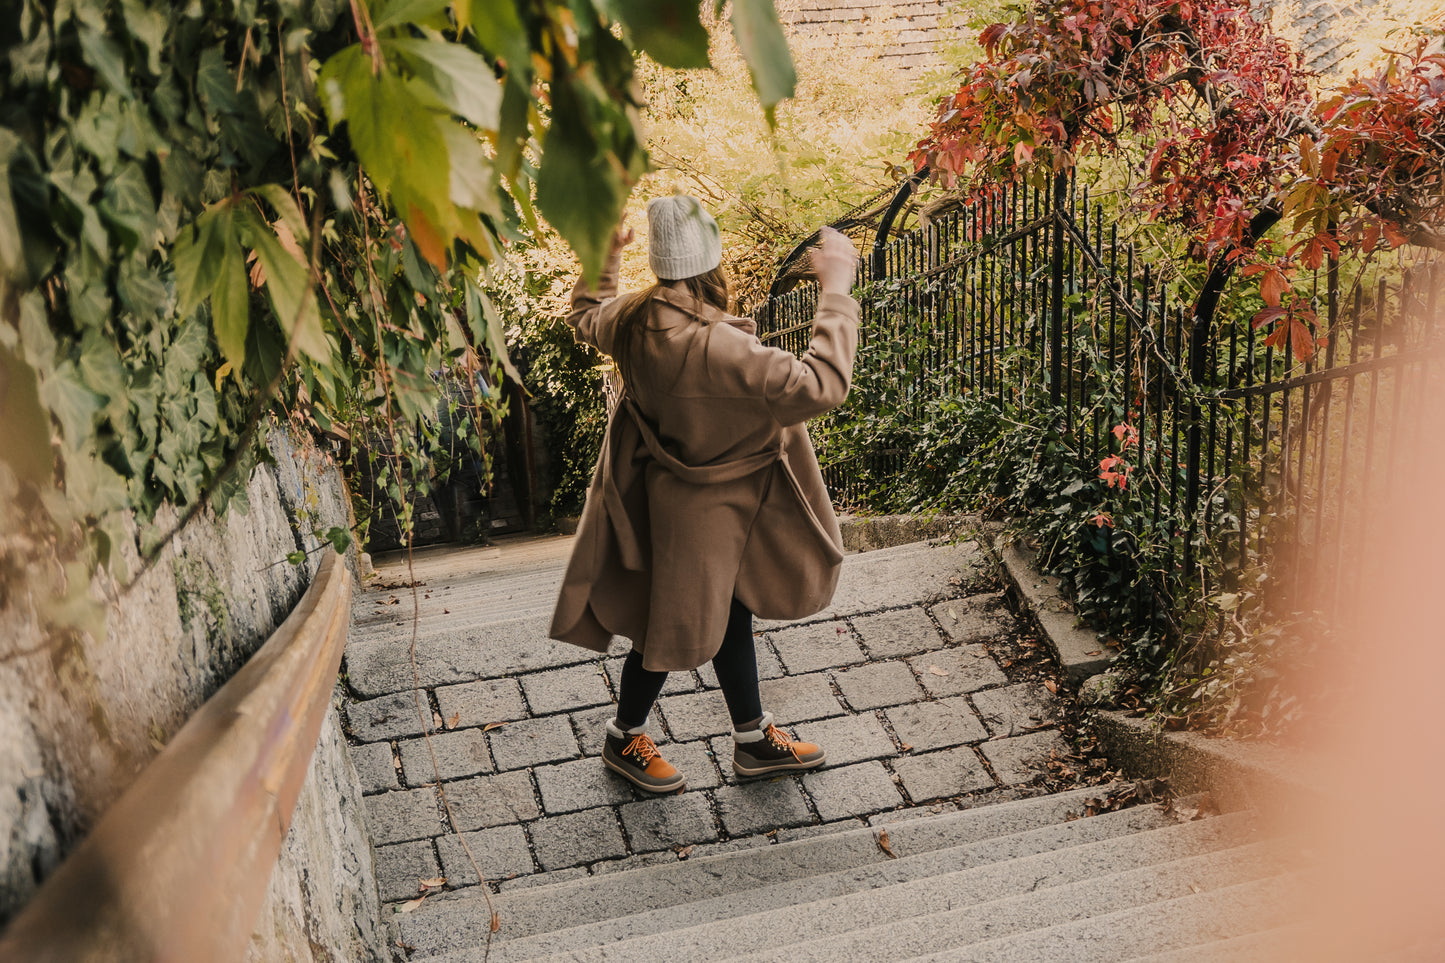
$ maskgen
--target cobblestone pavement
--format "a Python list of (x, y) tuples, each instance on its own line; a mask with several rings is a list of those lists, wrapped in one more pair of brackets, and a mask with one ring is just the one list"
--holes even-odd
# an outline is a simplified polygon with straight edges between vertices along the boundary
[(436, 784), (439, 775), (457, 824), (490, 884), (501, 889), (775, 842), (1026, 794), (1070, 749), (1059, 728), (1063, 706), (1036, 674), (1019, 672), (1019, 629), (976, 544), (917, 543), (848, 557), (832, 608), (802, 623), (759, 623), (757, 643), (764, 706), (798, 737), (824, 746), (829, 764), (817, 771), (743, 783), (732, 774), (729, 722), (710, 668), (672, 674), (648, 726), (666, 757), (688, 777), (685, 792), (658, 798), (644, 794), (604, 768), (599, 757), (627, 645), (618, 639), (606, 657), (546, 639), (546, 625), (572, 540), (554, 537), (513, 541), (500, 547), (416, 552), (416, 660), (412, 666), (413, 595), (405, 560), (379, 563), (378, 576), (357, 595), (345, 666), (353, 699), (344, 707), (352, 754), (364, 787), (383, 901), (415, 898), (420, 880), (444, 876), (450, 889), (479, 883), (458, 839), (448, 831)]

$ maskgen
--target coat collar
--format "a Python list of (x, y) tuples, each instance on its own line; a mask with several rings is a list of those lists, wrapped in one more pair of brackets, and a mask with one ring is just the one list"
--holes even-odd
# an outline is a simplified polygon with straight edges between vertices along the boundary
[[(686, 292), (667, 287), (660, 287), (653, 293), (653, 299), (667, 304), (683, 314), (687, 320), (695, 320), (708, 324), (723, 322), (751, 334), (755, 333), (756, 324), (752, 319), (732, 316), (710, 304), (698, 300)], [(658, 318), (661, 323), (656, 327), (668, 328), (680, 323), (678, 320)]]

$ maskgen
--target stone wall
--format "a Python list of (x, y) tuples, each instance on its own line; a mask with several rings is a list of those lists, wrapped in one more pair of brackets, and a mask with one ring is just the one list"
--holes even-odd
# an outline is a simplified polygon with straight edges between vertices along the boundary
[[(106, 809), (201, 704), (234, 673), (292, 610), (320, 564), (318, 530), (348, 525), (349, 505), (339, 472), (324, 453), (299, 446), (280, 431), (268, 441), (274, 463), (258, 467), (247, 484), (245, 504), (234, 504), (223, 517), (199, 517), (171, 543), (158, 564), (124, 594), (110, 575), (92, 579), (89, 597), (102, 603), (106, 620), (56, 617), (57, 590), (83, 569), (64, 569), (36, 547), (37, 535), (18, 500), (14, 482), (0, 465), (0, 798), (0, 926), (13, 916)], [(381, 960), (378, 906), (370, 845), (360, 813), (360, 790), (333, 709), (328, 713), (253, 942), (253, 960)], [(139, 565), (134, 537), (120, 551), (131, 572)], [(177, 514), (167, 508), (153, 523), (158, 532), (173, 526)], [(299, 549), (311, 553), (300, 566), (285, 558)], [(55, 630), (66, 621), (86, 628)]]
[(937, 0), (778, 0), (777, 5), (780, 17), (785, 24), (791, 25), (796, 36), (806, 38), (822, 35), (845, 42), (851, 39), (878, 48), (882, 60), (901, 69), (915, 69), (938, 65), (941, 31), (947, 29), (945, 14), (958, 4)]

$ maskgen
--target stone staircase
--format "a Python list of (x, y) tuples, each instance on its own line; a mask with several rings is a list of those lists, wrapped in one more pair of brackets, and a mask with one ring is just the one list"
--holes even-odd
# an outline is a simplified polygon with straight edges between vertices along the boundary
[(762, 960), (835, 962), (841, 960), (1116, 961), (1209, 961), (1287, 958), (1297, 917), (1300, 849), (1264, 831), (1253, 812), (1239, 811), (1187, 821), (1154, 803), (1086, 816), (1087, 800), (1109, 794), (1110, 787), (1092, 787), (952, 812), (909, 811), (887, 824), (836, 830), (781, 843), (662, 863), (632, 859), (603, 875), (549, 882), (545, 873), (492, 897), (502, 925), (487, 947), (490, 914), (480, 892), (467, 889), (433, 898), (393, 920), (393, 939), (414, 958), (437, 961), (604, 960), (629, 961)]

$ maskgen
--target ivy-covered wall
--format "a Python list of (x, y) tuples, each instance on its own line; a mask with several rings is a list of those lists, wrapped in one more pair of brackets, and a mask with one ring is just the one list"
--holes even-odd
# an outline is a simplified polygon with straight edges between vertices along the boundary
[[(0, 565), (7, 573), (7, 596), (0, 603), (0, 773), (0, 927), (13, 915), (199, 706), (234, 673), (295, 607), (319, 564), (322, 531), (347, 524), (348, 504), (339, 472), (326, 453), (273, 431), (267, 445), (271, 461), (258, 467), (224, 516), (199, 518), (168, 547), (163, 558), (124, 595), (106, 575), (90, 580), (89, 596), (108, 617), (103, 630), (57, 629), (46, 608), (55, 597), (56, 571), (35, 562), (36, 554), (12, 496), (16, 481), (0, 463)], [(378, 959), (378, 907), (370, 846), (362, 819), (360, 790), (333, 710), (328, 716), (252, 945), (253, 960)], [(137, 562), (132, 536), (122, 543), (130, 566)], [(168, 525), (175, 509), (162, 506), (157, 521)], [(300, 551), (308, 554), (298, 565), (287, 559)], [(312, 946), (324, 947), (335, 956), (315, 955)]]

